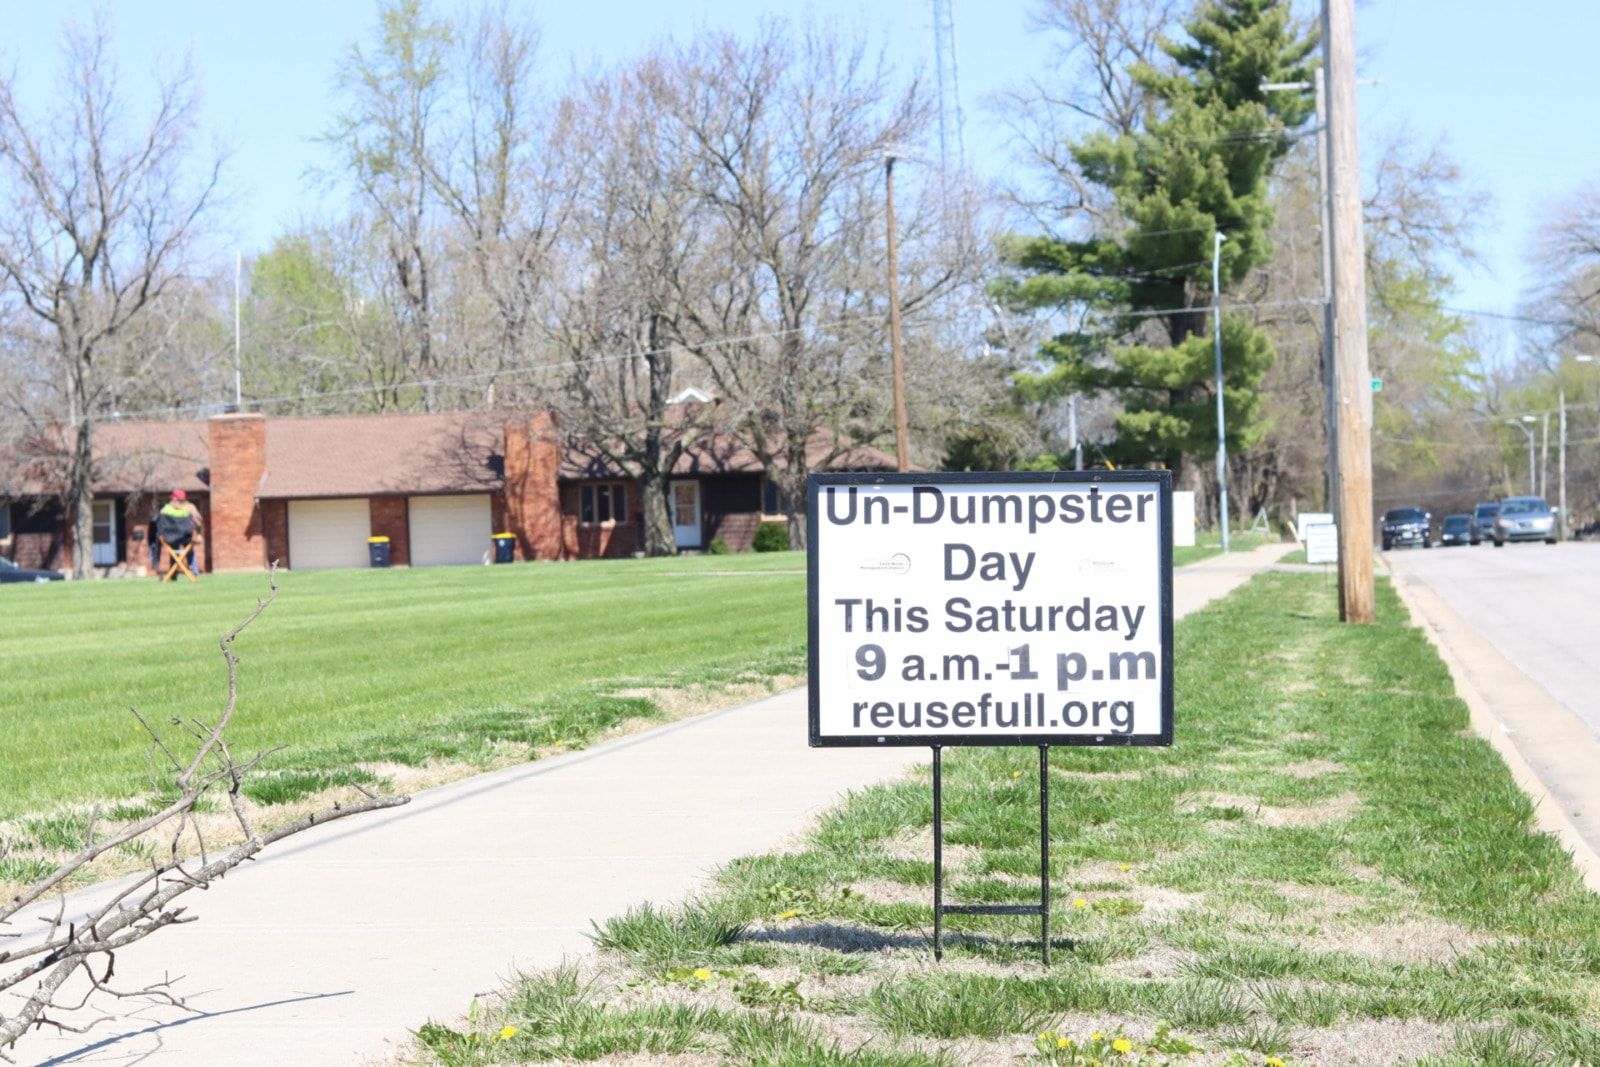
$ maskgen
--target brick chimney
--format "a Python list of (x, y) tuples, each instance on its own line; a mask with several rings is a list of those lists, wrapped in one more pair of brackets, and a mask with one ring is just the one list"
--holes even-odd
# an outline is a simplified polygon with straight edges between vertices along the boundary
[(258, 413), (235, 413), (216, 416), (209, 420), (210, 471), (210, 528), (206, 531), (213, 570), (234, 571), (261, 569), (266, 565), (266, 548), (261, 515), (256, 499), (266, 472), (266, 419)]
[(517, 552), (519, 559), (562, 559), (560, 503), (557, 484), (559, 453), (556, 430), (548, 413), (532, 413), (506, 422), (504, 463), (505, 481), (504, 497), (506, 530), (517, 534)]

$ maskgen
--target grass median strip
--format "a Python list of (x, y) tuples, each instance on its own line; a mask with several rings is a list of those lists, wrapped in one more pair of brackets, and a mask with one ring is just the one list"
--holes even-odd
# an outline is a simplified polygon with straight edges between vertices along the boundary
[[(731, 862), (702, 897), (674, 907), (640, 906), (596, 925), (594, 958), (517, 980), (464, 1025), (431, 1024), (418, 1032), (418, 1056), (442, 1064), (618, 1059), (773, 1064), (1277, 1064), (1600, 1064), (1600, 907), (1555, 841), (1531, 831), (1532, 809), (1486, 742), (1466, 734), (1467, 714), (1442, 664), (1383, 583), (1376, 626), (1340, 626), (1334, 592), (1314, 574), (1271, 573), (1177, 626), (1177, 744), (1171, 749), (1056, 749), (1050, 753), (1054, 967), (1039, 967), (1036, 920), (986, 916), (948, 917), (945, 964), (931, 961), (931, 787), (926, 773), (864, 790), (827, 815), (799, 847)], [(977, 749), (946, 751), (946, 861), (952, 902), (1037, 901), (1037, 759), (1032, 750)]]
[[(1197, 535), (1196, 544), (1188, 546), (1174, 546), (1174, 566), (1182, 566), (1223, 554), (1220, 534), (1205, 532)], [(1271, 543), (1275, 544), (1280, 542), (1276, 535), (1269, 536), (1240, 532), (1230, 537), (1230, 552), (1249, 552), (1260, 546)]]

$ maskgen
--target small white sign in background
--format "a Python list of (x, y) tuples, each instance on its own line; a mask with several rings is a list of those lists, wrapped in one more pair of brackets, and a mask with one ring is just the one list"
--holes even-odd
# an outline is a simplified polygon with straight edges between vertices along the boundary
[(1172, 739), (1171, 482), (1169, 471), (989, 474), (837, 474), (812, 476), (809, 492), (810, 736), (811, 745), (1165, 745)]
[(1324, 513), (1302, 512), (1297, 517), (1297, 536), (1303, 542), (1307, 539), (1309, 527), (1325, 524), (1333, 524), (1335, 520), (1332, 513)]
[(1337, 526), (1331, 522), (1309, 525), (1304, 528), (1303, 537), (1307, 563), (1336, 563), (1338, 559), (1338, 537)]
[(1173, 534), (1175, 547), (1193, 547), (1196, 543), (1196, 514), (1195, 493), (1191, 491), (1174, 491), (1172, 495), (1173, 503)]

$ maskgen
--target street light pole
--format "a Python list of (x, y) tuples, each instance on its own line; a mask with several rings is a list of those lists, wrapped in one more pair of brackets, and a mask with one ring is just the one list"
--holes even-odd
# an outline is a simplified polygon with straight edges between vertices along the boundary
[[(1567, 414), (1565, 401), (1564, 382), (1558, 378), (1559, 429), (1558, 463), (1560, 526), (1562, 539), (1566, 540), (1570, 535), (1570, 525), (1568, 517), (1567, 476)], [(1582, 354), (1573, 357), (1574, 361), (1580, 363), (1593, 363), (1596, 359), (1594, 355)]]
[(1540, 450), (1540, 457), (1539, 490), (1537, 495), (1547, 500), (1549, 495), (1548, 478), (1549, 426), (1549, 411), (1542, 413), (1542, 428)]
[(1226, 236), (1219, 231), (1214, 234), (1213, 271), (1213, 315), (1215, 358), (1218, 447), (1217, 476), (1219, 488), (1219, 507), (1221, 527), (1222, 550), (1225, 554), (1229, 552), (1229, 509), (1227, 484), (1222, 352), (1222, 339), (1220, 309), (1220, 247)]
[(903, 354), (901, 334), (901, 316), (894, 206), (893, 168), (897, 156), (892, 146), (885, 151), (886, 171), (886, 198), (891, 347), (897, 457), (897, 471), (904, 472), (909, 471), (908, 437)]
[(1525, 423), (1536, 421), (1536, 416), (1527, 415), (1518, 420), (1506, 419), (1506, 423), (1520, 429), (1527, 439), (1528, 451), (1529, 483), (1529, 496), (1537, 495), (1537, 474), (1535, 452), (1536, 435)]

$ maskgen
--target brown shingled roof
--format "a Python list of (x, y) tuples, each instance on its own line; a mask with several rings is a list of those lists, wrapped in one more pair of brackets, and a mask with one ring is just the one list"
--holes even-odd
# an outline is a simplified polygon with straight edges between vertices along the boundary
[[(92, 431), (97, 466), (96, 491), (102, 493), (165, 493), (178, 487), (194, 493), (208, 488), (200, 475), (209, 465), (208, 429), (203, 421), (173, 422), (108, 420), (97, 422)], [(63, 458), (59, 450), (68, 446), (65, 438), (51, 434), (25, 440), (17, 450), (0, 459), (0, 487), (15, 496), (45, 496), (63, 491), (58, 473)]]
[(147, 422), (103, 422), (95, 428), (95, 444), (100, 466), (95, 488), (102, 492), (145, 492), (164, 493), (176, 488), (201, 492), (208, 487), (199, 475), (209, 467), (209, 431), (204, 421), (169, 423)]
[(503, 429), (498, 421), (481, 413), (449, 413), (275, 418), (266, 419), (267, 471), (258, 495), (264, 499), (296, 499), (396, 495), (441, 494), (496, 491), (503, 486)]

